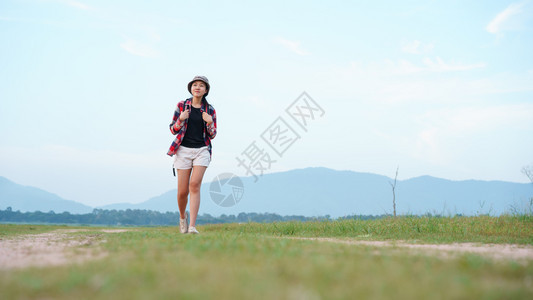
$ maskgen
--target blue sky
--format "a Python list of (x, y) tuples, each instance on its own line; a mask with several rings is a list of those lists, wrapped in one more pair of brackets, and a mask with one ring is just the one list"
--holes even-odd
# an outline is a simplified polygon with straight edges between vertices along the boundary
[(213, 143), (213, 161), (205, 176), (206, 182), (225, 172), (247, 175), (236, 159), (254, 140), (268, 152), (268, 145), (261, 144), (261, 135), (279, 116), (286, 117), (285, 109), (305, 90), (326, 113), (308, 123), (307, 131), (298, 131), (301, 137), (264, 172), (276, 172), (305, 167), (319, 167), (375, 173), (392, 177), (399, 165), (399, 179), (428, 175), (456, 180), (472, 179), (528, 182), (519, 169), (533, 161), (533, 1), (376, 1), (361, 3), (354, 1), (273, 1), (255, 3), (246, 1), (134, 1), (6, 0), (0, 2), (0, 133), (0, 175), (21, 184), (36, 186), (66, 198), (94, 206), (118, 202), (141, 202), (175, 187), (175, 179), (171, 174), (171, 158), (165, 154), (173, 138), (168, 129), (176, 103), (188, 97), (186, 85), (194, 75), (206, 75), (213, 86), (208, 98), (217, 111), (219, 132)]

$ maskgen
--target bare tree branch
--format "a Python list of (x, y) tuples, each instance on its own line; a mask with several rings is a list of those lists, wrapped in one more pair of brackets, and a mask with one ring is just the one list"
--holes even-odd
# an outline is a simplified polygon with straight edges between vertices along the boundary
[(523, 167), (521, 171), (524, 175), (526, 175), (530, 180), (532, 184), (533, 182), (533, 163), (532, 165), (526, 166)]
[(393, 214), (395, 218), (396, 216), (396, 207), (395, 190), (397, 182), (397, 179), (399, 167), (398, 165), (395, 176), (394, 181), (393, 183), (389, 181), (389, 185), (390, 184), (392, 188), (393, 200)]

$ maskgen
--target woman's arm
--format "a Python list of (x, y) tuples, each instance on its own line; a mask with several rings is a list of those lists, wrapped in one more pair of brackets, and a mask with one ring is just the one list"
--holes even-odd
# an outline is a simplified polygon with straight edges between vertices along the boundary
[(183, 110), (184, 105), (184, 101), (180, 101), (182, 102), (179, 102), (174, 113), (172, 122), (170, 123), (169, 127), (172, 134), (174, 135), (178, 134), (181, 129), (182, 129), (185, 122), (180, 119), (180, 115)]
[(210, 115), (212, 119), (212, 123), (207, 123), (206, 129), (207, 127), (207, 133), (210, 139), (211, 139), (215, 138), (217, 131), (217, 123), (216, 112), (215, 110), (211, 105), (210, 108), (211, 109), (213, 113)]

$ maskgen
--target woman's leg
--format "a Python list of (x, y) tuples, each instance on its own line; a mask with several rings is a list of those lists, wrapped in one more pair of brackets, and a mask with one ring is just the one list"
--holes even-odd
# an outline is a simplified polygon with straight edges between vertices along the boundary
[(206, 166), (193, 166), (192, 174), (190, 180), (189, 184), (190, 198), (190, 226), (194, 227), (198, 213), (200, 204), (200, 189), (204, 174), (207, 168)]
[(177, 169), (178, 182), (178, 186), (177, 199), (180, 216), (180, 218), (184, 218), (186, 214), (187, 199), (189, 192), (189, 185), (190, 177), (192, 169)]

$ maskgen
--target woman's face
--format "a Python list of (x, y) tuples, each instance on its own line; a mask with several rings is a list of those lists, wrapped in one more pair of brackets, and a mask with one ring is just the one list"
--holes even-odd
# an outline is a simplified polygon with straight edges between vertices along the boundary
[(194, 81), (191, 87), (191, 92), (194, 97), (203, 97), (203, 95), (207, 92), (205, 83), (201, 81)]

